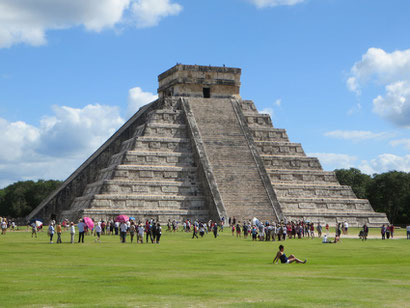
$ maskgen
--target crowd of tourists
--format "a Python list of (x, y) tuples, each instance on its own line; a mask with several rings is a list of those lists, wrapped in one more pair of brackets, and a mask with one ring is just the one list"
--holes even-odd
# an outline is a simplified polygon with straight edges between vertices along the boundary
[[(57, 234), (57, 243), (61, 243), (61, 235), (63, 230), (70, 233), (70, 242), (75, 243), (76, 228), (77, 226), (78, 236), (78, 243), (84, 243), (85, 235), (95, 235), (95, 242), (101, 242), (101, 235), (113, 235), (120, 236), (121, 243), (126, 243), (128, 237), (131, 242), (142, 243), (144, 242), (144, 235), (147, 244), (149, 242), (159, 244), (162, 233), (162, 229), (161, 224), (153, 219), (148, 220), (144, 223), (132, 220), (114, 221), (116, 220), (106, 221), (88, 222), (84, 219), (81, 219), (76, 226), (73, 222), (65, 220), (61, 223), (56, 223), (53, 219), (50, 223), (47, 231), (50, 239), (50, 243), (54, 243), (53, 240), (55, 234)], [(32, 238), (38, 231), (35, 222), (31, 223), (32, 231)]]
[(16, 231), (17, 230), (17, 226), (14, 220), (9, 220), (5, 217), (0, 217), (0, 221), (1, 233), (3, 235), (5, 235), (8, 230), (12, 231)]
[[(122, 243), (129, 241), (139, 243), (146, 243), (150, 242), (159, 244), (162, 233), (162, 228), (160, 223), (154, 219), (148, 219), (144, 222), (138, 221), (134, 219), (119, 221), (114, 219), (106, 221), (102, 220), (98, 221), (93, 220), (91, 225), (82, 219), (76, 224), (65, 219), (61, 223), (57, 223), (52, 219), (47, 230), (51, 244), (56, 237), (56, 243), (61, 243), (61, 235), (63, 231), (70, 233), (70, 242), (74, 244), (76, 232), (78, 232), (78, 242), (84, 243), (84, 235), (94, 234), (96, 243), (101, 241), (101, 235), (115, 235), (119, 236)], [(276, 223), (267, 221), (262, 222), (255, 218), (251, 220), (238, 221), (235, 217), (228, 219), (227, 223), (233, 237), (247, 239), (248, 237), (255, 241), (283, 241), (287, 239), (295, 239), (323, 237), (323, 243), (337, 243), (340, 239), (341, 235), (348, 235), (349, 227), (348, 222), (338, 223), (335, 227), (335, 236), (333, 242), (329, 238), (329, 224), (314, 223), (302, 220)], [(225, 218), (222, 218), (220, 222), (194, 220), (186, 219), (181, 223), (175, 220), (168, 220), (166, 232), (176, 232), (180, 230), (184, 232), (192, 232), (192, 239), (203, 237), (209, 233), (213, 234), (214, 238), (217, 238), (219, 232), (223, 232), (225, 227)], [(17, 230), (16, 222), (0, 216), (1, 235), (5, 235), (7, 231), (13, 231)], [(395, 227), (391, 224), (384, 224), (380, 227), (382, 240), (394, 238)], [(37, 237), (37, 233), (41, 231), (43, 227), (43, 222), (36, 220), (27, 223), (27, 228), (31, 228), (32, 233), (32, 237)], [(367, 240), (369, 229), (365, 223), (359, 233), (359, 237), (363, 240)], [(406, 226), (407, 239), (410, 239), (410, 225)]]

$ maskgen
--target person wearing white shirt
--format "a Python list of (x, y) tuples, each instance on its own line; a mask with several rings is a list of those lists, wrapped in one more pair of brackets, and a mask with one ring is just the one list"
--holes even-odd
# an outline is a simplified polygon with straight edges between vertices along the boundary
[(122, 222), (120, 226), (120, 230), (121, 242), (124, 243), (126, 242), (126, 238), (127, 230), (128, 227), (126, 223), (124, 222)]
[(75, 231), (75, 227), (73, 222), (71, 222), (70, 227), (71, 242), (72, 244), (74, 243)]
[(100, 242), (100, 238), (102, 229), (101, 226), (101, 222), (98, 222), (96, 226), (95, 230), (97, 237), (98, 238), (94, 241), (98, 242), (96, 241)]

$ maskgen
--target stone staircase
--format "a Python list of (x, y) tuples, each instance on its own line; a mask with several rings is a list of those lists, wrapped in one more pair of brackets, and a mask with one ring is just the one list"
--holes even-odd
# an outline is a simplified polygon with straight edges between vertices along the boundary
[(284, 216), (288, 220), (297, 220), (302, 219), (334, 225), (339, 222), (347, 221), (353, 226), (360, 226), (366, 223), (371, 226), (378, 226), (382, 223), (388, 223), (385, 213), (378, 213), (374, 212), (368, 200), (357, 199), (351, 188), (339, 184), (334, 172), (323, 171), (318, 159), (313, 157), (307, 157), (300, 144), (290, 142), (285, 130), (274, 128), (268, 115), (259, 114), (252, 101), (240, 100), (241, 109), (246, 120), (255, 144), (269, 176)]
[(137, 128), (134, 135), (130, 139), (123, 141), (119, 152), (112, 155), (107, 166), (99, 170), (96, 181), (87, 185), (82, 196), (76, 198), (68, 211), (62, 212), (62, 217), (78, 216), (79, 211), (84, 216), (88, 216), (97, 219), (111, 219), (116, 215), (123, 214), (136, 217), (138, 219), (154, 218), (161, 221), (172, 219), (181, 220), (185, 218), (195, 218), (206, 219), (210, 216), (197, 175), (197, 168), (193, 156), (191, 142), (187, 135), (184, 113), (180, 110), (177, 98), (164, 100), (163, 106), (148, 113), (146, 123)]
[(237, 219), (249, 219), (255, 216), (264, 219), (272, 220), (275, 216), (274, 211), (260, 176), (256, 163), (249, 146), (248, 142), (240, 125), (232, 103), (231, 99), (218, 99), (186, 98), (194, 116), (205, 150), (205, 154), (208, 159), (224, 206), (228, 216), (236, 216)]

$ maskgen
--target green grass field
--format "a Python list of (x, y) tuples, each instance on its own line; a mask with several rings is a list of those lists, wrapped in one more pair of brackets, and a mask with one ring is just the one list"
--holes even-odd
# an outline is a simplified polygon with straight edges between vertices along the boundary
[[(0, 236), (0, 307), (109, 307), (160, 306), (179, 307), (183, 306), (218, 307), (401, 307), (410, 307), (410, 240), (400, 239), (386, 241), (372, 239), (365, 242), (355, 239), (343, 239), (339, 244), (322, 244), (319, 239), (285, 240), (285, 253), (308, 259), (308, 264), (271, 264), (280, 242), (257, 242), (233, 238), (229, 230), (225, 230), (217, 240), (209, 235), (202, 239), (192, 240), (191, 235), (183, 232), (173, 233), (164, 232), (160, 244), (121, 244), (117, 236), (102, 236), (102, 243), (94, 243), (94, 236), (86, 236), (86, 244), (68, 244), (69, 233), (63, 233), (63, 244), (49, 244), (46, 232), (40, 233), (38, 239), (32, 239), (30, 231), (8, 232), (6, 236)], [(377, 235), (379, 230), (371, 230)], [(403, 231), (395, 235), (404, 235)], [(355, 235), (357, 230), (350, 230)]]

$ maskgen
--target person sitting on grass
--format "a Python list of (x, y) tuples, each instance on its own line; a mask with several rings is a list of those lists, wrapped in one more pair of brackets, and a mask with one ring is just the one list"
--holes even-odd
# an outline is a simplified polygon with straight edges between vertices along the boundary
[(288, 257), (286, 255), (284, 252), (284, 247), (285, 246), (281, 245), (279, 246), (279, 250), (276, 255), (273, 261), (273, 264), (278, 263), (279, 259), (281, 262), (282, 263), (289, 264), (294, 262), (299, 263), (305, 264), (307, 262), (306, 258), (304, 261), (302, 261), (296, 258), (293, 254)]

